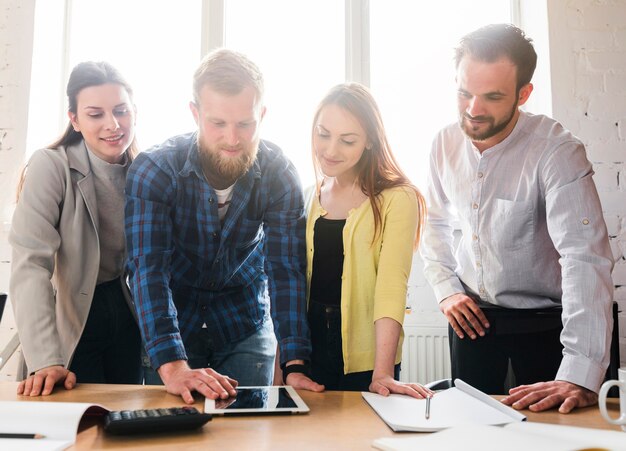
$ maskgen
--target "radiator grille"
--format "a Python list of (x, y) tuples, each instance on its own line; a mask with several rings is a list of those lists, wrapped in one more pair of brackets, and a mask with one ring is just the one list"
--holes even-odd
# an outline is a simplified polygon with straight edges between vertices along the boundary
[(423, 384), (433, 381), (450, 377), (450, 356), (448, 340), (448, 327), (432, 327), (404, 326), (404, 340), (400, 379), (404, 382), (415, 382)]

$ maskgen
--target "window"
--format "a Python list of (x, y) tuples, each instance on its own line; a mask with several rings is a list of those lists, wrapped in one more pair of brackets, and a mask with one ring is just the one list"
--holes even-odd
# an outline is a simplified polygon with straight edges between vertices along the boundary
[(313, 182), (310, 145), (311, 121), (316, 105), (331, 87), (346, 80), (358, 81), (369, 84), (381, 108), (392, 146), (402, 166), (413, 181), (423, 189), (430, 144), (437, 130), (456, 119), (453, 48), (464, 33), (490, 22), (511, 22), (517, 1), (487, 0), (443, 0), (427, 3), (396, 0), (263, 0), (187, 0), (175, 3), (168, 0), (110, 0), (103, 2), (88, 0), (49, 0), (37, 2), (28, 141), (28, 153), (47, 144), (60, 134), (67, 121), (64, 93), (67, 78), (72, 67), (82, 60), (107, 60), (117, 67), (133, 86), (138, 113), (137, 134), (140, 147), (145, 149), (173, 135), (193, 130), (195, 126), (188, 105), (191, 95), (192, 76), (203, 52), (213, 45), (222, 45), (244, 52), (259, 65), (265, 76), (267, 113), (261, 135), (279, 145), (296, 165), (305, 186)]
[(243, 52), (259, 65), (264, 75), (266, 87), (265, 103), (267, 108), (262, 130), (262, 136), (280, 146), (295, 164), (305, 187), (314, 182), (310, 143), (312, 120), (315, 108), (328, 89), (345, 80), (344, 69), (345, 52), (344, 33), (344, 4), (336, 0), (295, 1), (291, 0), (228, 0), (225, 6), (225, 46)]
[(383, 0), (371, 0), (371, 88), (378, 101), (391, 145), (406, 173), (421, 189), (425, 188), (428, 157), (434, 136), (442, 127), (457, 120), (455, 70), (453, 62), (453, 50), (461, 36), (485, 24), (510, 22), (511, 12), (509, 3), (501, 0), (447, 1), (429, 2), (427, 11), (420, 2), (391, 2)]
[[(144, 149), (173, 135), (193, 130), (194, 124), (188, 105), (192, 90), (192, 74), (200, 59), (200, 0), (187, 0), (172, 7), (172, 2), (161, 0), (108, 0), (102, 3), (89, 0), (73, 0), (69, 3), (72, 7), (67, 12), (67, 38), (63, 39), (62, 18), (57, 14), (64, 2), (56, 0), (56, 11), (46, 2), (37, 2), (35, 49), (33, 69), (33, 88), (42, 90), (54, 105), (57, 112), (62, 109), (60, 120), (53, 121), (54, 127), (39, 114), (49, 106), (38, 94), (35, 105), (31, 100), (28, 149), (32, 151), (53, 141), (67, 125), (65, 87), (71, 68), (81, 61), (107, 61), (117, 68), (133, 88), (135, 101), (138, 111), (136, 132), (140, 148)], [(42, 57), (49, 59), (46, 70), (38, 71), (35, 64)], [(59, 42), (66, 42), (64, 51), (50, 46)], [(56, 20), (50, 21), (49, 14), (56, 13)], [(68, 61), (64, 68), (63, 61)], [(50, 74), (57, 77), (48, 78)]]

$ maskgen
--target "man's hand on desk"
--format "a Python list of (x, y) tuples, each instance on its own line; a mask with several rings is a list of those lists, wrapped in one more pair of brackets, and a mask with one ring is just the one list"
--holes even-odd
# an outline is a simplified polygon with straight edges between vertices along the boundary
[(481, 336), (485, 336), (484, 328), (489, 328), (489, 324), (484, 314), (475, 301), (463, 293), (457, 293), (442, 300), (439, 304), (440, 310), (443, 312), (453, 329), (462, 340), (466, 334), (473, 340), (477, 338), (476, 333)]
[(192, 404), (194, 399), (191, 393), (195, 391), (210, 399), (225, 399), (236, 394), (237, 381), (224, 375), (218, 373), (212, 369), (208, 368), (198, 369), (190, 369), (186, 361), (180, 360), (167, 363), (158, 368), (158, 372), (166, 387), (168, 393), (180, 395), (186, 404)]
[[(305, 374), (301, 372), (295, 372), (291, 373), (287, 371), (284, 372), (288, 374), (287, 375), (284, 381), (285, 385), (290, 385), (294, 388), (316, 392), (324, 392), (325, 387), (313, 381), (310, 377)], [(306, 363), (302, 360), (292, 360), (286, 363), (286, 368), (292, 365), (303, 365)]]
[(385, 396), (387, 396), (392, 393), (407, 395), (416, 398), (421, 399), (433, 396), (435, 393), (419, 384), (413, 383), (403, 383), (396, 380), (390, 376), (377, 377), (374, 373), (372, 380), (372, 382), (369, 387), (369, 391), (375, 393)]
[(63, 383), (64, 387), (69, 390), (73, 388), (76, 384), (76, 375), (62, 366), (52, 366), (46, 368), (40, 369), (23, 381), (18, 385), (17, 394), (28, 396), (50, 395), (55, 385)]
[(559, 405), (559, 413), (569, 413), (575, 408), (585, 407), (598, 403), (598, 395), (592, 391), (572, 383), (565, 381), (559, 380), (557, 381), (542, 382), (529, 385), (524, 385), (511, 389), (508, 396), (502, 400), (502, 402), (518, 410), (527, 408), (533, 412), (537, 412), (550, 409)]

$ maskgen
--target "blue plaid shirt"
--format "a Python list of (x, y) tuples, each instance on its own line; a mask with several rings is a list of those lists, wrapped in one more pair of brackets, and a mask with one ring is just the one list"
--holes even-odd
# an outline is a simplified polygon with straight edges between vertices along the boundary
[(277, 146), (265, 141), (260, 142), (257, 157), (251, 169), (235, 183), (231, 202), (222, 226), (219, 221), (217, 195), (204, 177), (200, 167), (196, 133), (175, 137), (139, 155), (128, 170), (126, 189), (126, 231), (129, 278), (141, 330), (152, 365), (155, 369), (169, 361), (187, 359), (184, 343), (206, 324), (216, 347), (248, 337), (261, 327), (271, 312), (280, 349), (281, 363), (296, 359), (309, 359), (310, 343), (306, 320), (305, 279), (305, 216), (302, 191), (296, 169)]

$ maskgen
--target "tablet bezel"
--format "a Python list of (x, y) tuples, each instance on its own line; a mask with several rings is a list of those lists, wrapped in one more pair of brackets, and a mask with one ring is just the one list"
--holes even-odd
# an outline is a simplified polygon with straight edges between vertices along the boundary
[(311, 410), (302, 399), (295, 389), (291, 386), (243, 386), (236, 389), (276, 389), (284, 388), (288, 393), (296, 405), (296, 407), (280, 408), (258, 408), (236, 409), (217, 409), (215, 406), (215, 400), (205, 398), (204, 412), (216, 415), (259, 414), (263, 415), (270, 414), (294, 414), (307, 413)]

